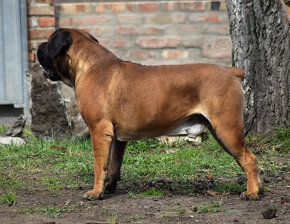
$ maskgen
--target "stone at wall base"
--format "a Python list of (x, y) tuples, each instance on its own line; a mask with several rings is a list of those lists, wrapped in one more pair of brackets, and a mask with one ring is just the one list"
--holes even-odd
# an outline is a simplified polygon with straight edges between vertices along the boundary
[(25, 144), (25, 142), (22, 138), (18, 137), (1, 136), (0, 136), (0, 146), (1, 144), (8, 145), (12, 144), (16, 146), (20, 146), (24, 144)]
[(38, 138), (45, 136), (52, 137), (58, 139), (67, 138), (71, 137), (71, 127), (70, 120), (67, 114), (63, 96), (61, 92), (59, 82), (52, 82), (44, 77), (42, 69), (38, 63), (32, 68), (27, 73), (28, 86), (32, 88), (30, 88), (30, 102), (31, 124), (31, 129), (33, 134)]

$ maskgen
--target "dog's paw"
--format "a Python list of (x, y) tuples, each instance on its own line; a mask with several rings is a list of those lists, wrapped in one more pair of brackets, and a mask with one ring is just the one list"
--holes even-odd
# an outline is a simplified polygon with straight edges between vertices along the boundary
[(110, 194), (111, 194), (115, 193), (117, 186), (117, 181), (113, 181), (115, 182), (108, 183), (105, 188), (105, 193)]
[(83, 195), (83, 199), (90, 200), (90, 201), (97, 200), (99, 200), (97, 199), (101, 200), (103, 196), (102, 192), (99, 192), (95, 190), (92, 190), (87, 192)]
[(240, 198), (242, 200), (247, 200), (245, 201), (250, 200), (259, 200), (260, 198), (258, 194), (250, 194), (246, 192), (242, 192), (244, 193), (241, 193)]

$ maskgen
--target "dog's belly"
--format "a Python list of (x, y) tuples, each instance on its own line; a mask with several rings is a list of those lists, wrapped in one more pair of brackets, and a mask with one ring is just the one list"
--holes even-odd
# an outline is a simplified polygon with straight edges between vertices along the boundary
[[(116, 133), (116, 138), (121, 141), (125, 141), (143, 139), (165, 135), (175, 136), (180, 135), (186, 135), (189, 137), (194, 137), (202, 133), (207, 126), (209, 125), (209, 121), (203, 116), (199, 114), (192, 114), (170, 124), (167, 123), (163, 125), (165, 126), (160, 125), (159, 127), (154, 126), (153, 124), (149, 126), (152, 126), (152, 130), (148, 129), (145, 132), (142, 128), (133, 132), (124, 130), (118, 131)], [(146, 127), (148, 127), (148, 123), (147, 125), (146, 123)]]

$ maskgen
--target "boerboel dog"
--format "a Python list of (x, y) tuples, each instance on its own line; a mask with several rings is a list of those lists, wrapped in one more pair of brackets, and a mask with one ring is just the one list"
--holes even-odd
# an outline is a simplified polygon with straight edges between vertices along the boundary
[(244, 94), (239, 81), (244, 78), (244, 73), (241, 69), (232, 67), (223, 67), (211, 64), (195, 64), (146, 66), (128, 61), (121, 60), (103, 46), (91, 35), (84, 31), (76, 29), (59, 29), (52, 34), (46, 42), (40, 44), (37, 54), (39, 62), (43, 68), (45, 77), (53, 81), (61, 80), (66, 84), (74, 88), (80, 112), (89, 128), (94, 151), (94, 189), (85, 193), (84, 198), (91, 200), (101, 198), (105, 190), (114, 192), (120, 177), (120, 173), (126, 142), (132, 140), (148, 138), (185, 131), (190, 136), (195, 136), (199, 134), (207, 127), (222, 147), (235, 159), (245, 172), (247, 179), (247, 191), (241, 194), (241, 199), (257, 199), (262, 186), (258, 176), (257, 159), (248, 149), (245, 141), (243, 125)]

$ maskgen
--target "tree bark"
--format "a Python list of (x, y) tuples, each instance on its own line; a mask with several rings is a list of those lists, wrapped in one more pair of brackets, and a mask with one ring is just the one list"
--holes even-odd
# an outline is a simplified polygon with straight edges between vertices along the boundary
[(226, 0), (227, 7), (230, 25), (230, 30), (233, 46), (232, 52), (233, 66), (242, 68), (245, 72), (245, 78), (243, 85), (245, 91), (246, 107), (244, 112), (245, 132), (255, 132), (262, 133), (271, 132), (274, 127), (284, 127), (290, 125), (289, 116), (289, 89), (290, 91), (289, 66), (290, 55), (289, 50), (289, 23), (286, 14), (280, 1), (276, 0)]

